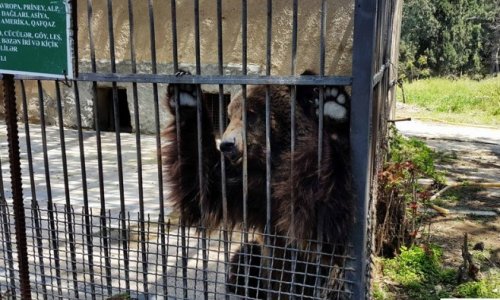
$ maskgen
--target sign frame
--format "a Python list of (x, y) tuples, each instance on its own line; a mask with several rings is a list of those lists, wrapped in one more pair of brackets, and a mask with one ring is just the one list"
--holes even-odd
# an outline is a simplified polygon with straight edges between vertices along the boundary
[(32, 71), (27, 68), (24, 70), (18, 70), (6, 69), (2, 68), (0, 61), (0, 74), (9, 74), (16, 75), (33, 76), (49, 78), (54, 79), (74, 79), (76, 74), (75, 73), (75, 62), (74, 47), (75, 43), (74, 39), (73, 17), (73, 9), (72, 5), (74, 1), (72, 0), (58, 0), (63, 3), (65, 8), (66, 24), (65, 28), (66, 48), (65, 52), (67, 61), (65, 73), (48, 73), (42, 72)]

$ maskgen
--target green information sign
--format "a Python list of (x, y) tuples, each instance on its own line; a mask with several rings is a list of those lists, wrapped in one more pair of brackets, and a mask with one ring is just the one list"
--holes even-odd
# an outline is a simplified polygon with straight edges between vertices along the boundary
[(72, 34), (70, 28), (71, 12), (68, 0), (0, 0), (0, 73), (43, 76), (55, 78), (73, 77), (73, 73), (71, 43)]

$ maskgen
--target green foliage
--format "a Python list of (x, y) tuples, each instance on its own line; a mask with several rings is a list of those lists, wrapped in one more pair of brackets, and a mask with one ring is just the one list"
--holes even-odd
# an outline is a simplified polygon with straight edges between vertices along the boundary
[(385, 287), (380, 285), (379, 283), (375, 282), (373, 285), (373, 291), (372, 293), (373, 299), (378, 300), (386, 300), (393, 299), (392, 294), (385, 290)]
[(493, 35), (491, 28), (497, 22), (494, 11), (499, 9), (495, 4), (495, 0), (405, 0), (403, 8), (403, 16), (400, 52), (400, 75), (410, 80), (425, 78), (434, 75), (450, 75), (477, 74), (483, 72), (488, 69), (489, 57), (492, 50), (490, 45)]
[[(456, 80), (441, 78), (434, 78), (415, 81), (404, 85), (406, 103), (416, 105), (425, 109), (425, 112), (417, 113), (416, 117), (430, 117), (453, 122), (500, 125), (500, 77), (492, 77), (479, 81), (463, 78)], [(400, 101), (402, 100), (401, 93), (397, 93)]]
[(453, 295), (457, 297), (470, 298), (500, 298), (500, 276), (491, 276), (477, 282), (467, 282), (460, 285), (455, 288)]
[[(439, 247), (431, 245), (424, 247), (413, 246), (410, 248), (402, 247), (400, 255), (392, 259), (386, 259), (383, 263), (383, 274), (403, 287), (410, 299), (438, 299), (449, 296), (449, 285), (452, 284), (456, 277), (456, 271), (450, 269), (446, 269), (441, 266), (441, 260), (442, 252)], [(436, 288), (438, 285), (440, 289)]]
[[(421, 141), (414, 138), (407, 138), (398, 133), (396, 129), (392, 126), (389, 142), (389, 150), (387, 159), (383, 169), (378, 175), (377, 227), (376, 250), (378, 254), (389, 258), (404, 245), (409, 246), (414, 244), (417, 238), (426, 234), (424, 224), (428, 221), (427, 214), (419, 208), (429, 205), (430, 197), (435, 189), (441, 186), (444, 181), (444, 176), (435, 169), (434, 162), (437, 154)], [(434, 184), (425, 186), (418, 183), (420, 178), (433, 179)]]
[(403, 136), (393, 128), (392, 129), (389, 144), (390, 149), (388, 161), (392, 163), (398, 163), (411, 162), (419, 172), (419, 177), (425, 177), (433, 179), (439, 183), (444, 183), (444, 178), (442, 173), (437, 171), (435, 167), (435, 161), (438, 156), (436, 152), (431, 149), (421, 140), (414, 138), (407, 138)]

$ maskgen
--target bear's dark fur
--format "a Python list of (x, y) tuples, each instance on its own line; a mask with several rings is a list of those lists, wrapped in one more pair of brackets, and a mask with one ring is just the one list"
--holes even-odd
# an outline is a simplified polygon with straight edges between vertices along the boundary
[[(265, 290), (275, 298), (283, 293), (311, 294), (314, 286), (323, 285), (328, 281), (328, 268), (315, 266), (318, 260), (327, 265), (335, 263), (332, 257), (343, 247), (334, 248), (333, 244), (344, 244), (353, 221), (353, 206), (350, 187), (351, 183), (348, 144), (348, 125), (329, 127), (325, 118), (325, 128), (323, 135), (321, 170), (318, 170), (318, 124), (313, 105), (318, 93), (316, 87), (297, 87), (297, 102), (295, 118), (295, 152), (291, 153), (291, 103), (290, 88), (286, 86), (270, 86), (271, 118), (271, 181), (272, 187), (271, 216), (272, 252), (257, 241), (245, 246), (232, 258), (231, 272), (228, 276), (228, 290), (245, 296), (245, 281), (248, 285), (246, 297), (265, 298), (266, 293), (257, 289)], [(177, 119), (166, 127), (164, 134), (167, 141), (162, 150), (167, 182), (170, 193), (169, 199), (180, 214), (181, 222), (186, 225), (202, 225), (206, 228), (215, 228), (224, 221), (223, 207), (227, 205), (227, 221), (230, 226), (240, 225), (243, 221), (243, 196), (242, 159), (243, 147), (242, 130), (244, 126), (242, 120), (243, 98), (241, 94), (234, 96), (228, 108), (230, 122), (224, 134), (220, 148), (224, 155), (226, 183), (227, 204), (222, 201), (221, 164), (221, 152), (217, 149), (212, 121), (205, 106), (201, 108), (202, 186), (199, 181), (197, 108), (195, 104), (198, 95), (202, 99), (201, 88), (196, 85), (177, 85), (180, 96), (176, 99), (174, 95), (175, 85), (169, 85), (167, 96), (167, 106), (175, 117), (176, 104), (180, 104)], [(265, 86), (248, 86), (247, 91), (247, 145), (248, 177), (247, 226), (263, 233), (266, 222), (266, 175)], [(261, 256), (275, 258), (269, 272), (260, 267), (264, 260)], [(252, 266), (246, 268), (238, 267), (244, 262)], [(319, 252), (321, 257), (306, 252)], [(320, 240), (322, 243), (311, 243), (310, 240)], [(288, 262), (292, 257), (296, 263)]]

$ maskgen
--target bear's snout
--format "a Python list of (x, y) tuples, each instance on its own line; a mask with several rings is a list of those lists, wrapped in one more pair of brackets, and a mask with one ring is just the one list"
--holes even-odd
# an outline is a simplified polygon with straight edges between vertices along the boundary
[(241, 157), (241, 155), (234, 141), (223, 140), (220, 144), (219, 149), (223, 154), (223, 155), (227, 158), (233, 163), (239, 163), (239, 161)]
[(224, 155), (233, 153), (236, 149), (235, 144), (234, 142), (226, 141), (222, 141), (220, 144), (220, 150)]

